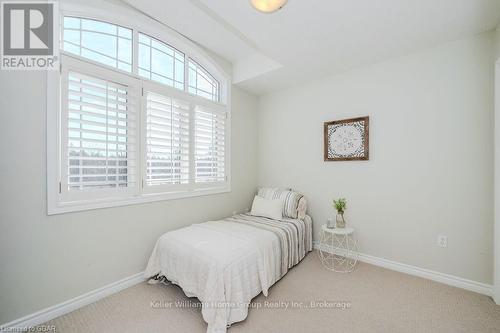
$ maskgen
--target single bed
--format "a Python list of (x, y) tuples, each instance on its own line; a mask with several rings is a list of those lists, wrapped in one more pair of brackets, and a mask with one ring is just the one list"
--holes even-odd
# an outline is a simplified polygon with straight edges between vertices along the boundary
[(193, 225), (167, 233), (160, 237), (155, 246), (145, 272), (145, 277), (163, 276), (173, 283), (180, 286), (188, 297), (197, 297), (202, 303), (202, 316), (208, 324), (207, 333), (217, 333), (226, 332), (227, 325), (244, 320), (247, 316), (250, 301), (261, 292), (266, 296), (270, 287), (287, 273), (290, 268), (299, 263), (312, 248), (312, 220), (307, 215), (302, 219), (283, 218), (279, 220), (245, 214), (240, 214), (218, 221), (211, 221)]

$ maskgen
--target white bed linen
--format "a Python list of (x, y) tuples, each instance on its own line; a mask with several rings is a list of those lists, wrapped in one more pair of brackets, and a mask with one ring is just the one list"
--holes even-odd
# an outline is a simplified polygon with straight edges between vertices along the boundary
[(239, 223), (224, 221), (212, 221), (195, 225), (166, 233), (157, 241), (145, 272), (146, 278), (158, 274), (163, 275), (172, 282), (180, 286), (188, 297), (196, 296), (202, 303), (202, 314), (204, 319), (208, 324), (207, 333), (225, 333), (227, 325), (244, 320), (248, 313), (248, 306), (252, 299), (261, 292), (266, 296), (269, 288), (280, 278), (281, 251), (278, 237), (272, 232)]

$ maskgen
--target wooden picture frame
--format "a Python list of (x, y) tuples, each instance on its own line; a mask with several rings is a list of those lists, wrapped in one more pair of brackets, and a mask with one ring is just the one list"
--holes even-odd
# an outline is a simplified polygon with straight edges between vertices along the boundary
[(327, 122), (324, 123), (324, 161), (342, 161), (365, 160), (369, 160), (369, 116), (364, 117), (360, 117)]

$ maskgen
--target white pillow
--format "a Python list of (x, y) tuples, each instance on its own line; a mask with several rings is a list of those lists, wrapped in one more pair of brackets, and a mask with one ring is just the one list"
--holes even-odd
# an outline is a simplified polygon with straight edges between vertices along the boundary
[(250, 214), (256, 216), (267, 217), (273, 219), (278, 220), (282, 219), (282, 200), (278, 198), (279, 199), (266, 199), (256, 195), (253, 202), (252, 207)]

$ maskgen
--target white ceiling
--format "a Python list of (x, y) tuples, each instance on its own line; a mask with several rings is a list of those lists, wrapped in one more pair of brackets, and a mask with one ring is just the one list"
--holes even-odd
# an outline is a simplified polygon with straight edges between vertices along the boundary
[(272, 14), (263, 14), (254, 10), (246, 0), (124, 0), (138, 9), (170, 26), (200, 44), (232, 62), (234, 83), (250, 91), (260, 95), (318, 77), (366, 64), (372, 63), (444, 42), (458, 39), (495, 28), (500, 19), (500, 0), (290, 0), (282, 10)]

